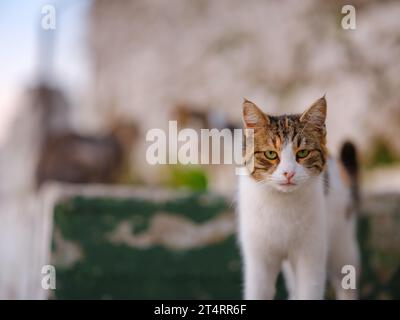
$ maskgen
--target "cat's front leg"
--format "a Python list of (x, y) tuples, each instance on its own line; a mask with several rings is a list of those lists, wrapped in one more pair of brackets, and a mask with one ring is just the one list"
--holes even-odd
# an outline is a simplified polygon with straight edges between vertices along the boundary
[(320, 300), (324, 298), (325, 285), (326, 273), (325, 263), (323, 257), (319, 258), (315, 256), (310, 256), (306, 255), (304, 256), (300, 256), (296, 264), (296, 298), (302, 300)]
[(327, 249), (325, 239), (322, 237), (313, 242), (301, 248), (296, 254), (293, 262), (295, 267), (296, 289), (296, 298), (302, 300), (319, 300), (324, 298), (326, 278)]
[(254, 253), (254, 254), (247, 253), (244, 258), (245, 278), (244, 298), (247, 300), (270, 300), (274, 298), (275, 294), (277, 277), (280, 270), (281, 262), (278, 257), (271, 256), (266, 258), (259, 254)]

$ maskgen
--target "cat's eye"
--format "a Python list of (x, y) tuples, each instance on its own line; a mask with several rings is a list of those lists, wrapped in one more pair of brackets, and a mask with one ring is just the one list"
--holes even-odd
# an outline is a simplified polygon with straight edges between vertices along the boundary
[(278, 157), (277, 152), (270, 150), (266, 151), (265, 154), (266, 158), (270, 160), (274, 160)]
[(303, 149), (301, 150), (300, 150), (296, 153), (296, 157), (299, 158), (304, 158), (308, 156), (309, 154), (309, 150)]

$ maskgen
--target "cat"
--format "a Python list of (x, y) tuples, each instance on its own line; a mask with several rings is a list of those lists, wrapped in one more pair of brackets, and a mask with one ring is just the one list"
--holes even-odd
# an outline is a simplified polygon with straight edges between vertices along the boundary
[[(245, 99), (243, 106), (243, 120), (245, 129), (253, 129), (254, 136), (252, 150), (245, 153), (245, 163), (249, 168), (249, 174), (239, 176), (238, 197), (238, 235), (244, 267), (244, 299), (273, 299), (276, 291), (276, 283), (278, 274), (282, 269), (290, 299), (324, 299), (325, 283), (329, 278), (337, 299), (358, 299), (357, 287), (348, 289), (342, 287), (342, 266), (353, 265), (357, 279), (359, 274), (359, 253), (356, 238), (356, 214), (359, 200), (357, 178), (358, 166), (355, 147), (351, 142), (346, 142), (342, 148), (340, 161), (329, 155), (326, 146), (326, 124), (327, 105), (325, 96), (315, 101), (303, 114), (272, 116), (265, 114), (253, 103)], [(249, 163), (255, 164), (250, 168)]]

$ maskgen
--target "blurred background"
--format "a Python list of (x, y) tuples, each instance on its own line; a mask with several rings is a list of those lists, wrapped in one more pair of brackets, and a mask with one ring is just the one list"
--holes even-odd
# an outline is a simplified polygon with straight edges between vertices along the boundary
[[(41, 277), (40, 266), (50, 262), (60, 267), (60, 294), (50, 293), (52, 298), (84, 297), (110, 298), (151, 297), (240, 297), (240, 264), (233, 239), (235, 178), (233, 165), (186, 166), (178, 165), (149, 165), (146, 161), (146, 132), (153, 128), (168, 129), (168, 120), (177, 120), (180, 128), (239, 128), (241, 124), (241, 105), (244, 97), (254, 101), (266, 112), (273, 114), (300, 112), (325, 93), (328, 104), (328, 146), (334, 156), (345, 139), (353, 140), (359, 149), (362, 166), (362, 187), (366, 199), (369, 224), (366, 259), (379, 249), (373, 260), (380, 268), (378, 277), (372, 264), (365, 281), (376, 281), (376, 293), (365, 283), (365, 298), (390, 298), (400, 291), (398, 218), (400, 178), (400, 2), (393, 0), (316, 1), (212, 0), (188, 1), (177, 0), (121, 1), (91, 0), (25, 1), (1, 1), (0, 8), (0, 59), (2, 63), (0, 84), (0, 299), (49, 298), (39, 287)], [(146, 273), (146, 267), (160, 261), (162, 253), (170, 257), (171, 273), (165, 275), (177, 289), (185, 280), (173, 277), (176, 264), (183, 268), (180, 253), (204, 246), (198, 257), (185, 256), (189, 266), (207, 256), (207, 250), (214, 250), (211, 257), (228, 252), (227, 261), (237, 295), (212, 294), (214, 288), (201, 288), (195, 283), (182, 291), (159, 293), (163, 286), (149, 288), (145, 279), (136, 291), (120, 291), (117, 286), (108, 293), (100, 293), (109, 287), (103, 278), (116, 271), (111, 266), (101, 271), (109, 257), (106, 253), (124, 247), (140, 251), (143, 268), (135, 271), (133, 283)], [(169, 248), (169, 236), (154, 241), (131, 238), (142, 229), (158, 233), (157, 222), (187, 235)], [(96, 236), (103, 232), (108, 235), (115, 228), (121, 232), (110, 238), (118, 240), (109, 251), (98, 251), (100, 259), (89, 260), (86, 249), (105, 244)], [(342, 6), (352, 4), (356, 10), (356, 30), (342, 29)], [(71, 279), (82, 282), (86, 277), (105, 285), (88, 287), (84, 296), (77, 296)], [(126, 258), (125, 276), (135, 268), (135, 252), (125, 251), (120, 255)], [(185, 221), (160, 220), (160, 211), (174, 213)], [(44, 28), (53, 9), (55, 13), (55, 27), (48, 29)], [(214, 279), (212, 275), (199, 268), (196, 278)], [(226, 246), (216, 249), (209, 244), (230, 238)], [(166, 248), (164, 253), (148, 250), (149, 260), (143, 251), (143, 242), (145, 248)], [(192, 225), (197, 206), (203, 221)], [(97, 230), (90, 227), (99, 221), (93, 214), (105, 215)], [(192, 199), (203, 192), (215, 200)], [(143, 226), (137, 230), (136, 217), (141, 217)], [(224, 211), (231, 211), (230, 219), (219, 216)], [(51, 182), (67, 183), (50, 188)], [(85, 229), (94, 239), (84, 238)], [(224, 206), (213, 196), (224, 198)], [(83, 234), (71, 232), (76, 226)]]

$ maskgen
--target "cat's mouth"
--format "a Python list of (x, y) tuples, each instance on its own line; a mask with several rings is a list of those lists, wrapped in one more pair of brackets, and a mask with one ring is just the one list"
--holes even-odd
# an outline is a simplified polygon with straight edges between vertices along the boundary
[(296, 184), (292, 182), (287, 182), (283, 183), (280, 183), (281, 186), (295, 186)]
[(283, 183), (279, 183), (277, 186), (278, 190), (285, 193), (290, 192), (297, 189), (298, 185), (296, 183), (290, 182), (287, 182)]

